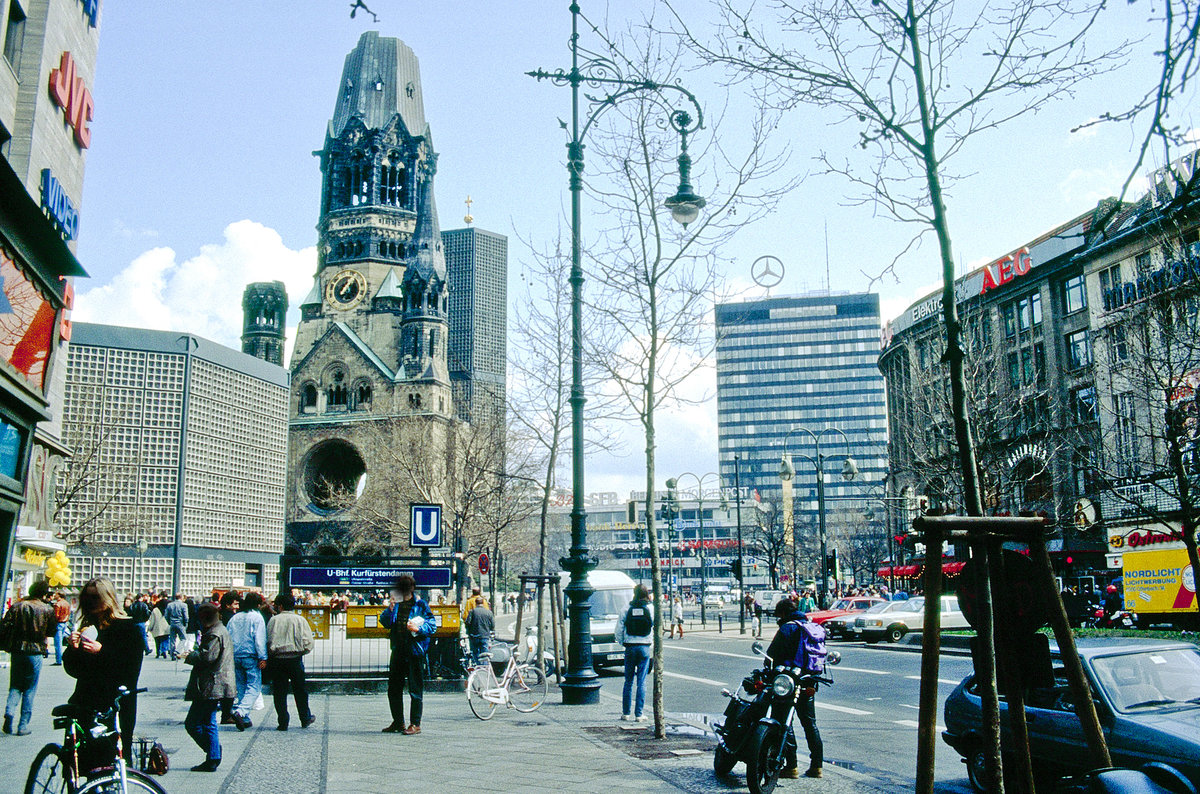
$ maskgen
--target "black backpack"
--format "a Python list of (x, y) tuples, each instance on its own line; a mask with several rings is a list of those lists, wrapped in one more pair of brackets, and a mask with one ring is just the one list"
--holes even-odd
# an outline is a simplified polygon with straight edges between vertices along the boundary
[(641, 637), (650, 635), (654, 626), (649, 604), (645, 602), (635, 603), (630, 604), (625, 617), (625, 632), (627, 636), (636, 637)]

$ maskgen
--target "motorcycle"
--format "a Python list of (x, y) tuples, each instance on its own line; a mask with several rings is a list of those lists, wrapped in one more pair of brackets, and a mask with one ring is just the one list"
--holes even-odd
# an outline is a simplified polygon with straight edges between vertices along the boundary
[(1094, 609), (1089, 626), (1093, 628), (1112, 628), (1131, 629), (1136, 627), (1136, 616), (1131, 612), (1124, 610), (1120, 610), (1107, 614), (1102, 606)]
[(766, 656), (763, 644), (756, 641), (752, 646), (752, 652), (765, 658), (769, 667), (755, 670), (743, 680), (737, 694), (723, 688), (722, 695), (729, 699), (722, 724), (713, 726), (719, 740), (714, 756), (714, 772), (720, 776), (727, 775), (740, 760), (746, 763), (748, 787), (753, 794), (769, 794), (774, 790), (785, 762), (785, 738), (796, 712), (800, 697), (806, 692), (814, 691), (818, 683), (832, 684), (834, 680), (828, 676), (828, 666), (838, 664), (841, 659), (840, 652), (830, 651), (826, 657), (826, 676), (817, 676), (788, 665), (776, 665)]

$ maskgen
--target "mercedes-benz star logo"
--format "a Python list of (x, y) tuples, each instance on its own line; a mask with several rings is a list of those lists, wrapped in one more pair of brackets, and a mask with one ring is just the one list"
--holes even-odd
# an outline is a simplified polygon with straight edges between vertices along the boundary
[(755, 260), (751, 265), (751, 277), (757, 285), (769, 289), (778, 285), (782, 282), (784, 275), (784, 266), (779, 258), (769, 255), (764, 255)]

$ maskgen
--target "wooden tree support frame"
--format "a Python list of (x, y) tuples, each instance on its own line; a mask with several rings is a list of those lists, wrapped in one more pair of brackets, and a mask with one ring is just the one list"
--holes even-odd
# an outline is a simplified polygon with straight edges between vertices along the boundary
[[(970, 544), (974, 555), (986, 564), (988, 583), (1000, 582), (1002, 558), (998, 552), (1002, 541), (1026, 542), (1037, 571), (1037, 584), (1044, 592), (1049, 618), (1069, 682), (1093, 768), (1111, 767), (1111, 760), (1095, 706), (1057, 585), (1045, 540), (1048, 523), (1044, 518), (1032, 517), (919, 516), (913, 523), (916, 540), (925, 544), (927, 551), (934, 548), (938, 564), (943, 541), (964, 541)], [(938, 696), (937, 684), (940, 662), (940, 645), (942, 578), (941, 565), (927, 563), (924, 572), (925, 606), (922, 650), (916, 790), (919, 794), (933, 794)], [(1021, 762), (1021, 774), (1013, 779), (1022, 787), (1032, 791), (1029, 775), (1028, 744), (1015, 749)], [(1022, 734), (1024, 712), (1022, 700), (1013, 705), (1020, 710), (1014, 735)], [(991, 649), (991, 669), (993, 688), (995, 667), (994, 646), (987, 642)]]
[[(552, 642), (554, 654), (554, 669), (557, 685), (562, 685), (562, 672), (566, 662), (565, 657), (566, 642), (565, 625), (561, 611), (563, 605), (559, 576), (553, 575), (520, 574), (520, 591), (523, 596), (530, 584), (536, 585), (537, 614), (536, 618), (538, 646), (536, 665), (545, 675), (544, 657), (543, 616), (542, 610), (543, 598), (549, 588), (549, 595)], [(525, 599), (521, 597), (518, 601), (517, 619), (514, 634), (514, 644), (519, 645), (522, 640), (522, 628)]]

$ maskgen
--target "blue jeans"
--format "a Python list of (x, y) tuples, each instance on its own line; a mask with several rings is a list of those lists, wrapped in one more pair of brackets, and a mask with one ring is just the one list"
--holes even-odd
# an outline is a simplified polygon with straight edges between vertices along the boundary
[(472, 659), (476, 665), (481, 663), (481, 654), (486, 653), (490, 650), (490, 637), (483, 637), (469, 636), (469, 645)]
[(5, 712), (6, 720), (17, 716), (18, 705), (20, 708), (18, 731), (26, 730), (32, 717), (34, 698), (36, 694), (43, 658), (41, 654), (11, 653), (10, 683)]
[[(633, 644), (625, 646), (624, 665), (625, 676), (622, 701), (622, 715), (628, 715), (632, 714), (636, 717), (642, 716), (645, 699), (645, 682), (650, 656), (650, 646), (645, 644)], [(634, 712), (630, 711), (632, 689), (636, 677), (636, 703)]]
[(240, 656), (235, 656), (235, 676), (238, 700), (233, 712), (243, 717), (248, 717), (261, 693), (262, 672), (258, 667), (259, 661), (256, 657)]
[(220, 706), (220, 701), (216, 699), (198, 699), (192, 701), (184, 723), (186, 731), (206, 754), (206, 760), (219, 761), (221, 757), (221, 750), (217, 717)]
[(181, 641), (186, 644), (187, 638), (185, 627), (172, 624), (170, 627), (169, 638), (169, 652), (171, 656), (176, 656), (182, 649), (177, 646), (177, 641)]
[(61, 666), (62, 660), (63, 639), (68, 635), (68, 624), (66, 621), (57, 623), (54, 638), (54, 645), (56, 664)]

